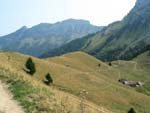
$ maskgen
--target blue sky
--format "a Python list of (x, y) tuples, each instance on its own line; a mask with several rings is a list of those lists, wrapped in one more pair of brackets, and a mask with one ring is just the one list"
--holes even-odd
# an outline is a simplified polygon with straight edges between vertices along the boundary
[(114, 21), (121, 20), (131, 9), (134, 5), (136, 0), (0, 0), (0, 36), (5, 35), (14, 31), (25, 25), (28, 27), (30, 27), (40, 23), (55, 23), (55, 22), (64, 20), (69, 18), (82, 19), (89, 20), (92, 24), (97, 25), (106, 25)]

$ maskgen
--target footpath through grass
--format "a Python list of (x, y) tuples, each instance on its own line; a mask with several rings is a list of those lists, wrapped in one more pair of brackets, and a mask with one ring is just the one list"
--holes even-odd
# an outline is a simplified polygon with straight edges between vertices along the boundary
[[(44, 87), (41, 87), (39, 84), (39, 87), (35, 87), (31, 81), (25, 80), (22, 75), (22, 77), (15, 74), (10, 73), (8, 70), (2, 69), (0, 67), (0, 78), (1, 80), (9, 85), (9, 88), (13, 94), (14, 95), (14, 99), (18, 101), (24, 109), (26, 113), (56, 113), (60, 112), (63, 113), (63, 112), (60, 105), (57, 103), (54, 97), (54, 94), (53, 94), (48, 90)], [(2, 113), (1, 110), (0, 113)]]

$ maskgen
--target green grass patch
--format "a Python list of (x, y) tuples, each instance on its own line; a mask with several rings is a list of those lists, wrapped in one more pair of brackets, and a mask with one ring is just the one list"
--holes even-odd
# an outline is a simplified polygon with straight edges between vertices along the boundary
[(34, 86), (28, 81), (23, 80), (22, 77), (18, 77), (18, 75), (10, 73), (8, 70), (0, 69), (0, 79), (4, 82), (5, 82), (9, 85), (9, 89), (10, 89), (14, 96), (14, 99), (18, 101), (24, 109), (26, 113), (56, 113), (54, 112), (58, 110), (56, 110), (58, 105), (55, 103), (55, 99), (52, 97), (54, 96), (50, 91), (43, 87), (36, 87)]

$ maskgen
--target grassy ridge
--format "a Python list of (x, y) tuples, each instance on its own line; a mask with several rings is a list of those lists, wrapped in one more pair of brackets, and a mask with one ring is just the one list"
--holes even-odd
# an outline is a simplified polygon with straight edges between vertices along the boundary
[[(144, 112), (145, 109), (148, 109), (145, 107), (142, 108), (143, 104), (145, 106), (146, 104), (139, 99), (143, 97), (142, 96), (146, 99), (146, 97), (149, 101), (149, 97), (144, 96), (144, 95), (135, 92), (136, 89), (124, 86), (123, 86), (117, 82), (120, 77), (121, 79), (121, 76), (127, 75), (131, 77), (134, 76), (133, 81), (137, 76), (141, 76), (143, 73), (142, 71), (139, 75), (138, 72), (129, 70), (130, 67), (128, 67), (128, 70), (118, 69), (120, 68), (115, 68), (114, 65), (111, 67), (100, 61), (95, 59), (95, 58), (83, 53), (79, 52), (74, 52), (76, 53), (70, 53), (59, 57), (55, 57), (48, 59), (50, 62), (54, 62), (65, 66), (67, 65), (68, 70), (75, 69), (79, 71), (84, 72), (77, 75), (69, 75), (73, 78), (70, 80), (75, 82), (71, 83), (70, 84), (68, 79), (63, 80), (65, 81), (65, 83), (61, 83), (61, 81), (58, 82), (63, 86), (68, 88), (69, 87), (71, 92), (75, 93), (83, 88), (84, 88), (88, 90), (90, 94), (88, 97), (91, 100), (100, 105), (107, 107), (107, 108), (121, 110), (119, 111), (114, 111), (117, 112), (121, 112), (127, 110), (129, 106), (133, 106), (137, 108), (138, 109), (143, 109), (143, 111), (139, 112)], [(149, 80), (147, 75), (144, 75), (144, 77), (142, 80)], [(73, 87), (73, 89), (76, 89), (75, 92), (70, 89)], [(141, 78), (142, 77), (138, 77), (138, 80), (141, 80)], [(99, 68), (98, 64), (102, 64)], [(71, 86), (67, 86), (68, 82)], [(138, 103), (137, 105), (131, 103)], [(127, 98), (126, 95), (130, 95)], [(75, 80), (79, 80), (77, 81), (73, 81)], [(141, 106), (141, 108), (138, 107)]]
[[(63, 92), (58, 90), (54, 88), (48, 87), (45, 85), (40, 81), (39, 80), (32, 77), (23, 72), (21, 72), (8, 66), (9, 67), (2, 65), (0, 67), (0, 80), (7, 83), (8, 84), (10, 89), (13, 94), (15, 99), (18, 100), (25, 110), (26, 113), (69, 113), (78, 113), (81, 111), (80, 106), (80, 98), (74, 96), (68, 93)], [(85, 101), (84, 104), (86, 112), (93, 113), (101, 112), (104, 113), (113, 113), (101, 107), (94, 105), (94, 104), (87, 101)], [(7, 63), (2, 62), (5, 64)], [(4, 68), (1, 67), (5, 66), (4, 67)]]
[[(35, 73), (34, 78), (40, 82), (43, 80), (44, 76), (47, 72), (50, 72), (54, 80), (54, 84), (62, 90), (64, 90), (72, 93), (78, 96), (79, 96), (79, 92), (84, 89), (85, 89), (90, 93), (87, 95), (87, 99), (103, 107), (115, 112), (116, 113), (125, 113), (129, 110), (130, 106), (135, 108), (137, 112), (144, 113), (149, 113), (148, 105), (150, 104), (150, 97), (147, 95), (137, 92), (135, 88), (131, 88), (123, 85), (117, 82), (120, 77), (119, 74), (120, 70), (122, 73), (121, 75), (138, 76), (140, 76), (133, 72), (131, 73), (126, 70), (119, 68), (118, 69), (116, 65), (111, 66), (111, 67), (104, 63), (98, 60), (93, 57), (81, 52), (75, 52), (77, 53), (72, 53), (61, 56), (48, 59), (42, 60), (35, 58), (33, 58), (33, 62), (34, 61), (37, 68), (37, 72)], [(19, 73), (25, 76), (27, 76), (27, 75), (23, 70), (24, 65), (26, 60), (29, 56), (27, 56), (15, 53), (4, 52), (0, 54), (1, 59), (0, 64), (1, 67), (9, 68), (9, 70)], [(3, 61), (3, 65), (1, 65), (2, 63)], [(145, 77), (143, 80), (146, 79)]]

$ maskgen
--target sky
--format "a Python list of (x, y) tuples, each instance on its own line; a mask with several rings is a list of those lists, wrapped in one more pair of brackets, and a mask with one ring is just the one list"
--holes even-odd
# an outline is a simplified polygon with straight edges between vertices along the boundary
[(53, 23), (67, 19), (73, 18), (76, 19), (82, 19), (89, 20), (91, 24), (99, 26), (104, 26), (116, 21), (120, 20), (134, 7), (136, 0), (0, 0), (0, 36), (2, 36), (10, 33), (13, 32), (23, 26), (31, 27), (40, 23)]

